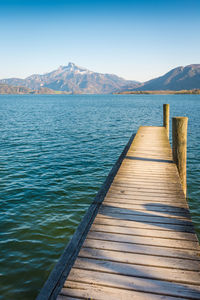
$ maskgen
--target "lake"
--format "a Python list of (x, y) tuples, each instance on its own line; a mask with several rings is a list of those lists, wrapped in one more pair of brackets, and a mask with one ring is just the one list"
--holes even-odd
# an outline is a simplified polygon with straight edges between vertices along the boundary
[(0, 258), (1, 294), (0, 299), (34, 299), (47, 278), (90, 204), (133, 132), (136, 132), (140, 125), (162, 125), (162, 103), (170, 103), (170, 116), (188, 116), (188, 163), (187, 167), (188, 185), (188, 200), (197, 233), (200, 239), (200, 205), (199, 201), (200, 165), (200, 128), (199, 124), (200, 108), (200, 95), (55, 95), (0, 95), (0, 128), (1, 132), (0, 163), (0, 188), (1, 192), (0, 209), (0, 248), (1, 254)]

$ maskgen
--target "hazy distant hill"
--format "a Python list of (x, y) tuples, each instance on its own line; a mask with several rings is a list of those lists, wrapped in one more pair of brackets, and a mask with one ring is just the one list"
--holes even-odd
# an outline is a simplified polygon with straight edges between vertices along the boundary
[(0, 84), (0, 94), (29, 94), (33, 91), (30, 89), (25, 87), (17, 86), (19, 87), (13, 86), (12, 86), (5, 84)]
[[(170, 71), (164, 75), (146, 82), (135, 88), (130, 87), (132, 86), (127, 87), (127, 90), (131, 91), (131, 90), (135, 91), (142, 90), (140, 91), (162, 90), (172, 90), (176, 91), (181, 90), (186, 90), (199, 89), (200, 87), (200, 64), (193, 64), (185, 67), (178, 67)], [(125, 91), (125, 89), (122, 90)]]
[(33, 90), (29, 88), (21, 86), (13, 86), (6, 84), (0, 84), (0, 94), (58, 94), (59, 92), (53, 90), (48, 88), (40, 88), (37, 90)]
[(73, 63), (70, 63), (66, 66), (62, 66), (55, 70), (49, 73), (42, 75), (31, 75), (25, 79), (13, 78), (0, 80), (0, 83), (15, 86), (23, 86), (32, 89), (38, 89), (42, 87), (49, 88), (58, 91), (65, 91), (71, 93), (82, 93), (101, 94), (112, 93), (118, 90), (123, 88), (124, 86), (131, 85), (133, 88), (137, 86), (138, 82), (132, 81), (128, 81), (115, 75), (111, 74), (104, 74), (93, 72), (83, 68), (77, 66)]

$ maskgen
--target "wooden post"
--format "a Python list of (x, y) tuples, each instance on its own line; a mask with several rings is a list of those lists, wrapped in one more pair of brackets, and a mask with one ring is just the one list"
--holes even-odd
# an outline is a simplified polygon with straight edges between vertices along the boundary
[(163, 127), (167, 128), (166, 129), (167, 135), (169, 139), (169, 104), (163, 104)]
[(186, 170), (187, 150), (187, 130), (188, 118), (186, 117), (173, 117), (172, 120), (172, 133), (173, 153), (173, 159), (177, 166), (181, 182), (185, 196), (186, 196), (187, 185), (186, 178)]

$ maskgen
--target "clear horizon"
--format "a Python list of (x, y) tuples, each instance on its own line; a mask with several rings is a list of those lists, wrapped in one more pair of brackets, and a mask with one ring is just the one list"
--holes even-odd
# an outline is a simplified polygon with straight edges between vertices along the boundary
[(200, 42), (199, 38), (200, 22), (199, 14), (200, 8), (200, 2), (195, 0), (187, 1), (178, 0), (165, 2), (156, 0), (143, 0), (139, 2), (132, 0), (116, 1), (64, 0), (51, 1), (41, 0), (30, 1), (16, 0), (0, 0), (0, 29), (1, 35), (0, 66), (0, 79), (13, 77), (24, 78), (34, 74), (44, 74), (56, 69), (61, 65), (66, 65), (71, 61), (77, 65), (99, 73), (111, 73), (129, 80), (134, 80), (143, 82), (162, 75), (176, 67), (200, 63)]

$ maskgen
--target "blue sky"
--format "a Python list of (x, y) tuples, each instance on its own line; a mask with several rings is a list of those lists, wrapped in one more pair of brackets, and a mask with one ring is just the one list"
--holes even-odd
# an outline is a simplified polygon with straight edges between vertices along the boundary
[(182, 0), (167, 1), (145, 0), (131, 1), (127, 0), (119, 1), (60, 0), (54, 1), (39, 0), (32, 1), (0, 0), (0, 78), (17, 77), (25, 77), (35, 73), (46, 73), (62, 65), (66, 65), (70, 61), (94, 71), (105, 73), (113, 73), (128, 79), (143, 81), (159, 76), (177, 66), (196, 63), (200, 63), (200, 1), (192, 0), (188, 1)]

